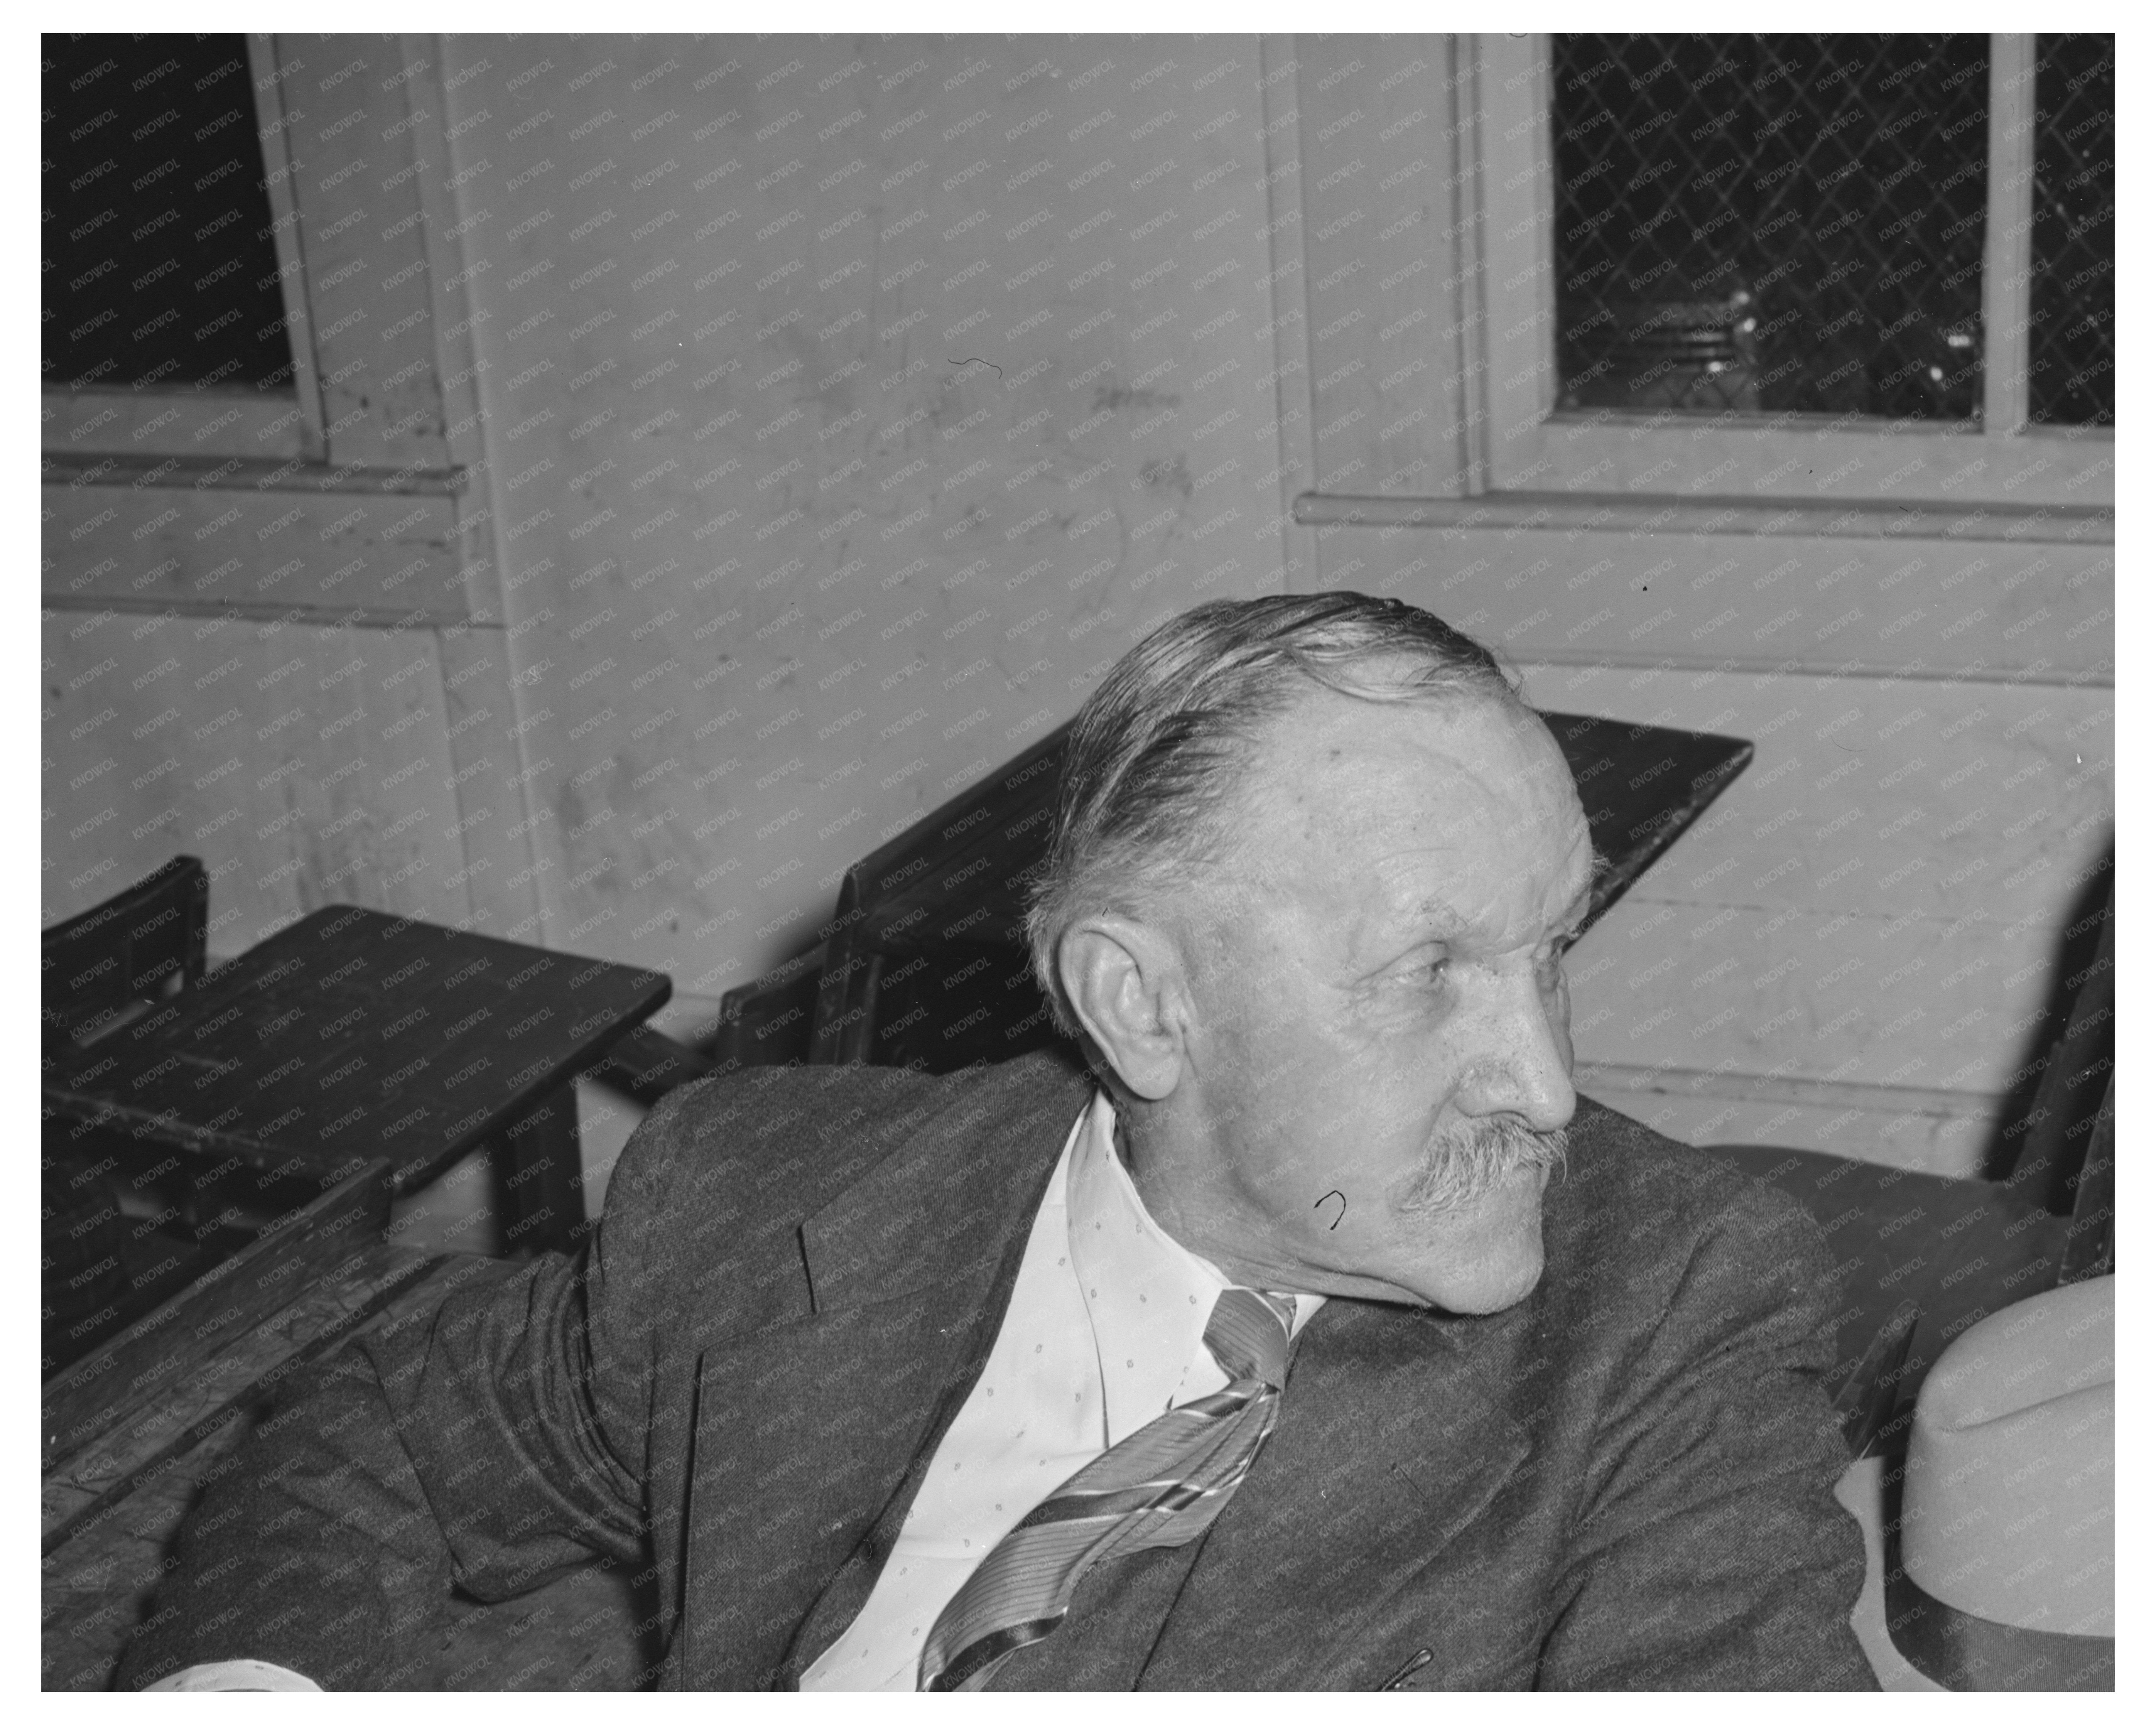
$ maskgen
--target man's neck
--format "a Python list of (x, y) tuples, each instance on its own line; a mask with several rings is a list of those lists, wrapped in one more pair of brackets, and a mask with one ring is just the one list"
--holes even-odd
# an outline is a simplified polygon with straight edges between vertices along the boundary
[(1182, 1249), (1207, 1261), (1237, 1286), (1293, 1292), (1301, 1291), (1227, 1253), (1191, 1226), (1161, 1175), (1170, 1158), (1158, 1142), (1158, 1134), (1166, 1124), (1156, 1112), (1140, 1117), (1137, 1109), (1111, 1089), (1107, 1091), (1115, 1111), (1114, 1151), (1152, 1221)]

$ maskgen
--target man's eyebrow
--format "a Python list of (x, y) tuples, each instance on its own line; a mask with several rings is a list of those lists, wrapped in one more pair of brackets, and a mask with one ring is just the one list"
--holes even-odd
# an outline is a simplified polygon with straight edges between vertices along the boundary
[(1597, 852), (1593, 854), (1592, 865), (1587, 880), (1573, 899), (1556, 926), (1567, 935), (1574, 932), (1591, 911), (1596, 888), (1609, 871), (1611, 865), (1607, 857)]
[[(1466, 919), (1441, 896), (1434, 894), (1414, 903), (1409, 910), (1409, 920), (1419, 927), (1425, 927), (1441, 937), (1458, 934), (1468, 927)], [(1574, 896), (1556, 926), (1568, 931), (1586, 918), (1592, 908), (1595, 888), (1609, 869), (1609, 859), (1595, 852), (1588, 879)]]
[(1409, 908), (1408, 921), (1418, 932), (1427, 930), (1442, 937), (1460, 933), (1466, 927), (1466, 922), (1458, 911), (1440, 896), (1433, 895), (1418, 901)]

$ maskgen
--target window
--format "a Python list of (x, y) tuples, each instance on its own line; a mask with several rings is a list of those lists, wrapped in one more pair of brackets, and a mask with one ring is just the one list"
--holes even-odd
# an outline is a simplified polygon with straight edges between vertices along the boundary
[(1925, 514), (1981, 505), (2043, 536), (2111, 502), (2109, 38), (2056, 49), (2039, 37), (1481, 37), (1469, 47), (1485, 360), (1476, 490), (1640, 498), (1666, 495), (1825, 505), (1871, 499)]
[(1600, 406), (1690, 413), (1845, 413), (1885, 418), (1969, 419), (1979, 410), (1988, 40), (1981, 35), (1867, 37), (1559, 35), (1553, 42), (1553, 190), (1560, 409)]
[(295, 362), (294, 325), (305, 331), (286, 177), (265, 167), (264, 141), (282, 156), (275, 78), (259, 78), (260, 54), (241, 35), (47, 35), (43, 39), (43, 368), (46, 448), (70, 453), (283, 456), (309, 452), (307, 414), (293, 411), (313, 382)]
[(244, 39), (237, 36), (116, 36), (47, 37), (43, 62), (44, 277), (43, 370), (48, 382), (75, 385), (177, 383), (291, 389), (291, 368)]
[(2113, 323), (2113, 39), (2107, 35), (2038, 36), (2029, 418), (2040, 424), (2110, 425), (2112, 422)]

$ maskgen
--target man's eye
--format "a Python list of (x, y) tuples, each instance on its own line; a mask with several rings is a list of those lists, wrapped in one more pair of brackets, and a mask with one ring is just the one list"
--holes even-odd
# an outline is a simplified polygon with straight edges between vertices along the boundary
[(1406, 979), (1412, 983), (1424, 986), (1433, 985), (1443, 980), (1450, 963), (1449, 954), (1439, 952), (1435, 954), (1419, 956), (1409, 963), (1406, 968)]

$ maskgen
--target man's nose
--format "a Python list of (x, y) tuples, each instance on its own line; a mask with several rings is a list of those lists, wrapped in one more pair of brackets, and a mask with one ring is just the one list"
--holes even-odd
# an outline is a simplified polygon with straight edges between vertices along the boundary
[(1570, 1076), (1570, 1049), (1567, 1029), (1531, 975), (1494, 979), (1483, 1009), (1466, 1028), (1471, 1036), (1455, 1101), (1471, 1118), (1511, 1113), (1536, 1131), (1552, 1132), (1567, 1125), (1575, 1111), (1577, 1097)]

